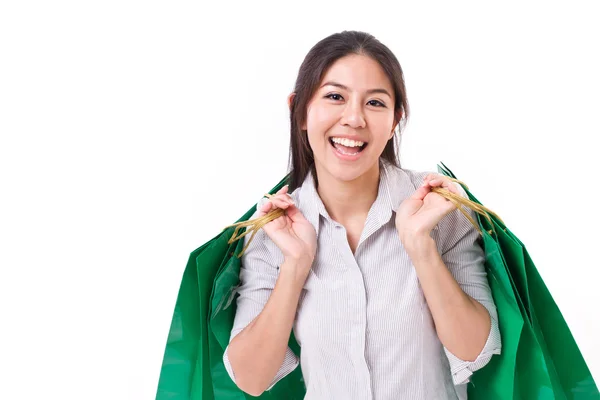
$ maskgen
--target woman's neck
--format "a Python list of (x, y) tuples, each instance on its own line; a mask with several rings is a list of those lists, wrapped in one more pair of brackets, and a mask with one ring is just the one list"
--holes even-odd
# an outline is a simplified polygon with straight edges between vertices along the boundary
[(328, 213), (332, 219), (343, 225), (357, 219), (364, 220), (376, 198), (378, 193), (380, 168), (377, 162), (374, 167), (369, 170), (359, 177), (351, 181), (341, 181), (333, 177), (325, 171), (320, 171), (317, 167), (318, 181), (318, 193)]

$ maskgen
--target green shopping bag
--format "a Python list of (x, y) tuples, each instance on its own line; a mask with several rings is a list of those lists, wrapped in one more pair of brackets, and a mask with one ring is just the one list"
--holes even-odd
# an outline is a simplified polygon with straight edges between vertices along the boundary
[[(230, 378), (225, 368), (222, 358), (229, 341), (236, 311), (235, 289), (239, 284), (239, 277), (241, 262), (237, 256), (243, 250), (244, 240), (239, 240), (230, 247), (230, 256), (219, 271), (215, 280), (210, 304), (208, 341), (209, 345), (214, 394), (214, 399), (253, 399), (257, 398), (241, 391)], [(304, 398), (306, 390), (301, 370), (298, 366), (296, 369), (277, 383), (271, 390), (264, 393), (258, 398), (273, 400), (279, 399), (300, 400)], [(288, 344), (298, 357), (300, 354), (300, 348), (292, 332)], [(280, 188), (275, 188), (272, 192), (276, 192)]]
[[(498, 309), (499, 325), (503, 343), (502, 355), (492, 357), (489, 364), (474, 374), (468, 388), (469, 399), (570, 399), (593, 400), (600, 399), (600, 395), (589, 370), (563, 317), (533, 263), (523, 243), (495, 216), (490, 215), (492, 225), (484, 216), (478, 215), (479, 224), (484, 236), (484, 246), (486, 254), (486, 268), (492, 293)], [(455, 175), (442, 163), (443, 167), (438, 166), (438, 172), (456, 179)], [(481, 203), (463, 186), (470, 199), (476, 203)], [(512, 299), (516, 300), (520, 316), (516, 312)], [(521, 326), (521, 336), (515, 336), (519, 329)], [(513, 379), (509, 378), (514, 364)], [(511, 303), (511, 308), (506, 307), (506, 303)], [(514, 296), (509, 293), (512, 289)]]
[[(503, 345), (502, 354), (494, 356), (487, 365), (472, 375), (468, 393), (470, 400), (497, 399), (572, 399), (577, 400), (600, 399), (597, 388), (566, 323), (534, 266), (524, 246), (501, 222), (492, 216), (492, 223), (479, 215), (478, 222), (483, 234), (488, 279), (497, 309)], [(235, 289), (239, 284), (240, 261), (237, 257), (243, 246), (243, 240), (227, 244), (234, 231), (231, 227), (191, 253), (182, 281), (172, 321), (162, 366), (156, 400), (176, 399), (197, 400), (245, 399), (256, 398), (240, 391), (227, 374), (222, 359), (232, 329), (236, 306)], [(305, 387), (299, 367), (258, 398), (275, 400), (302, 399), (305, 393)], [(289, 343), (290, 347), (299, 356), (300, 350), (292, 332)], [(238, 222), (248, 220), (256, 210), (253, 206)], [(456, 178), (448, 168), (437, 167), (442, 174)], [(286, 177), (269, 193), (274, 193), (284, 185)], [(470, 200), (480, 204), (474, 196), (465, 188)]]
[[(231, 380), (226, 371), (222, 359), (225, 347), (229, 339), (235, 313), (235, 303), (231, 295), (239, 282), (240, 259), (236, 257), (243, 247), (243, 239), (228, 245), (235, 228), (228, 228), (191, 253), (183, 275), (167, 340), (156, 396), (156, 400), (211, 400), (256, 398), (241, 391)], [(275, 387), (257, 398), (264, 399), (303, 399), (305, 388), (300, 369), (298, 368), (279, 382)], [(248, 220), (256, 210), (256, 206), (252, 206), (237, 222)], [(287, 182), (287, 177), (268, 193), (274, 194)], [(290, 345), (299, 355), (299, 347), (292, 335)]]

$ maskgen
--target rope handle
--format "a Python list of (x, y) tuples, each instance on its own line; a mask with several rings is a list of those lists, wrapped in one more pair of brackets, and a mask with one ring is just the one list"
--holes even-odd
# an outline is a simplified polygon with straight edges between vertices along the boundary
[[(492, 215), (504, 224), (501, 218), (495, 213), (486, 207), (471, 200), (451, 192), (446, 189), (438, 187), (433, 187), (431, 191), (440, 195), (453, 203), (457, 208), (471, 223), (478, 231), (482, 236), (483, 234), (479, 226), (463, 207), (468, 208), (485, 217), (493, 228), (487, 232), (491, 235), (495, 230), (494, 225), (490, 217)], [(272, 221), (286, 214), (284, 209), (279, 208), (275, 208), (262, 217), (240, 222), (225, 227), (224, 230), (231, 227), (235, 227), (234, 233), (227, 243), (231, 244), (244, 237), (251, 232), (253, 232), (248, 242), (237, 257), (240, 258), (252, 241), (257, 232), (267, 224)], [(446, 178), (461, 185), (468, 190), (468, 186), (461, 181), (451, 177)], [(270, 198), (274, 196), (268, 193), (264, 197)], [(242, 228), (247, 228), (245, 232), (239, 233)]]

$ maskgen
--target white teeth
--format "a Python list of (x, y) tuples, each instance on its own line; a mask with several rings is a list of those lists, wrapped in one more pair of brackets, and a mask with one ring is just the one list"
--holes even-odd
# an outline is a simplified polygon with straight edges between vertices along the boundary
[(342, 138), (332, 138), (333, 143), (337, 143), (347, 147), (359, 147), (365, 144), (363, 143), (365, 142), (350, 140), (351, 139)]

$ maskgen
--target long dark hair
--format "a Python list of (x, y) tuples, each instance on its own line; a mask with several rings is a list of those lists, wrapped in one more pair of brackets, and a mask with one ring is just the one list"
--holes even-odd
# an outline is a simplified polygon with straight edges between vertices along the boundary
[(370, 57), (379, 63), (392, 83), (395, 99), (394, 113), (398, 131), (386, 145), (380, 158), (400, 168), (399, 153), (399, 134), (406, 124), (409, 115), (409, 111), (403, 74), (400, 63), (390, 49), (380, 42), (373, 36), (367, 33), (358, 31), (344, 31), (329, 36), (321, 40), (309, 51), (300, 67), (294, 89), (295, 95), (290, 106), (290, 119), (291, 123), (289, 164), (290, 172), (288, 180), (290, 193), (302, 184), (309, 171), (312, 171), (315, 181), (317, 180), (313, 152), (308, 142), (307, 131), (299, 129), (305, 122), (308, 104), (327, 70), (335, 61), (347, 55), (353, 54), (362, 55)]

